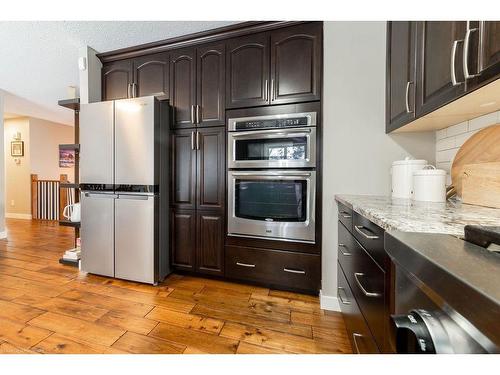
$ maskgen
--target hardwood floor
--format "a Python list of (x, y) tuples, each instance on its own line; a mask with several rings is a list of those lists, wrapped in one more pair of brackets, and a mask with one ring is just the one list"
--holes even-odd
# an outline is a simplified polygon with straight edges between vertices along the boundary
[(7, 219), (8, 240), (0, 240), (0, 353), (186, 353), (239, 353), (243, 354), (300, 353), (352, 353), (341, 314), (321, 311), (317, 297), (222, 281), (173, 274), (158, 287), (85, 274), (72, 267), (61, 265), (57, 262), (63, 251), (72, 247), (72, 229), (59, 226), (55, 223)]

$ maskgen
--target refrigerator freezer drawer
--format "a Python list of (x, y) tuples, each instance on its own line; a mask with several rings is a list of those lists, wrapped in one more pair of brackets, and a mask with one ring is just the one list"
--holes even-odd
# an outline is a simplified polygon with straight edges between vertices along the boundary
[(114, 263), (115, 259), (114, 254), (114, 223), (115, 195), (111, 194), (93, 193), (82, 192), (81, 197), (81, 263), (83, 271), (99, 275), (114, 277)]
[(80, 183), (87, 184), (103, 184), (110, 185), (114, 183), (113, 177), (114, 169), (114, 102), (108, 101), (81, 105), (80, 116)]
[(116, 201), (115, 214), (115, 277), (123, 279), (146, 283), (154, 284), (157, 280), (155, 274), (155, 254), (156, 250), (155, 231), (155, 208), (158, 198), (154, 196), (149, 196), (141, 195), (137, 196), (120, 194)]

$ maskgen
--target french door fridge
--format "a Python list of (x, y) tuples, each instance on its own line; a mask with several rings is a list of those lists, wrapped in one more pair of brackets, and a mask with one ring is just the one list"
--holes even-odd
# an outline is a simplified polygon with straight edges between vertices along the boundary
[(155, 284), (169, 273), (168, 256), (168, 210), (161, 207), (168, 207), (168, 149), (168, 104), (161, 104), (153, 96), (123, 100), (94, 103), (82, 105), (80, 115), (80, 185), (82, 192), (81, 202), (82, 208), (81, 226), (82, 270), (90, 273), (147, 283)]

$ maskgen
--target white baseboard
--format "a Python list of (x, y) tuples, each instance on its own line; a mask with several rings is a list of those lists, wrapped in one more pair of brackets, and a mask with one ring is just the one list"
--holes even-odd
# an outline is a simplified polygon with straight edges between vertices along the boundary
[(320, 308), (324, 310), (335, 311), (340, 311), (340, 305), (337, 297), (333, 296), (324, 295), (321, 289), (320, 292)]
[(32, 219), (32, 215), (30, 214), (9, 213), (5, 213), (5, 216), (6, 218), (19, 219), (31, 220)]
[(7, 238), (7, 231), (5, 230), (3, 231), (1, 231), (0, 234), (0, 239), (4, 239)]

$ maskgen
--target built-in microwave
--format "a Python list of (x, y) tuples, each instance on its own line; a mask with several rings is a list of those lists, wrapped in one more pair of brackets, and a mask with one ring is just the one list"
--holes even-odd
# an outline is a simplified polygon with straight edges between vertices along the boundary
[(228, 235), (233, 236), (252, 237), (315, 243), (315, 212), (316, 172), (312, 170), (232, 170), (228, 171)]
[(235, 118), (229, 118), (228, 123), (228, 168), (316, 168), (316, 112), (308, 112), (306, 113), (297, 113)]

